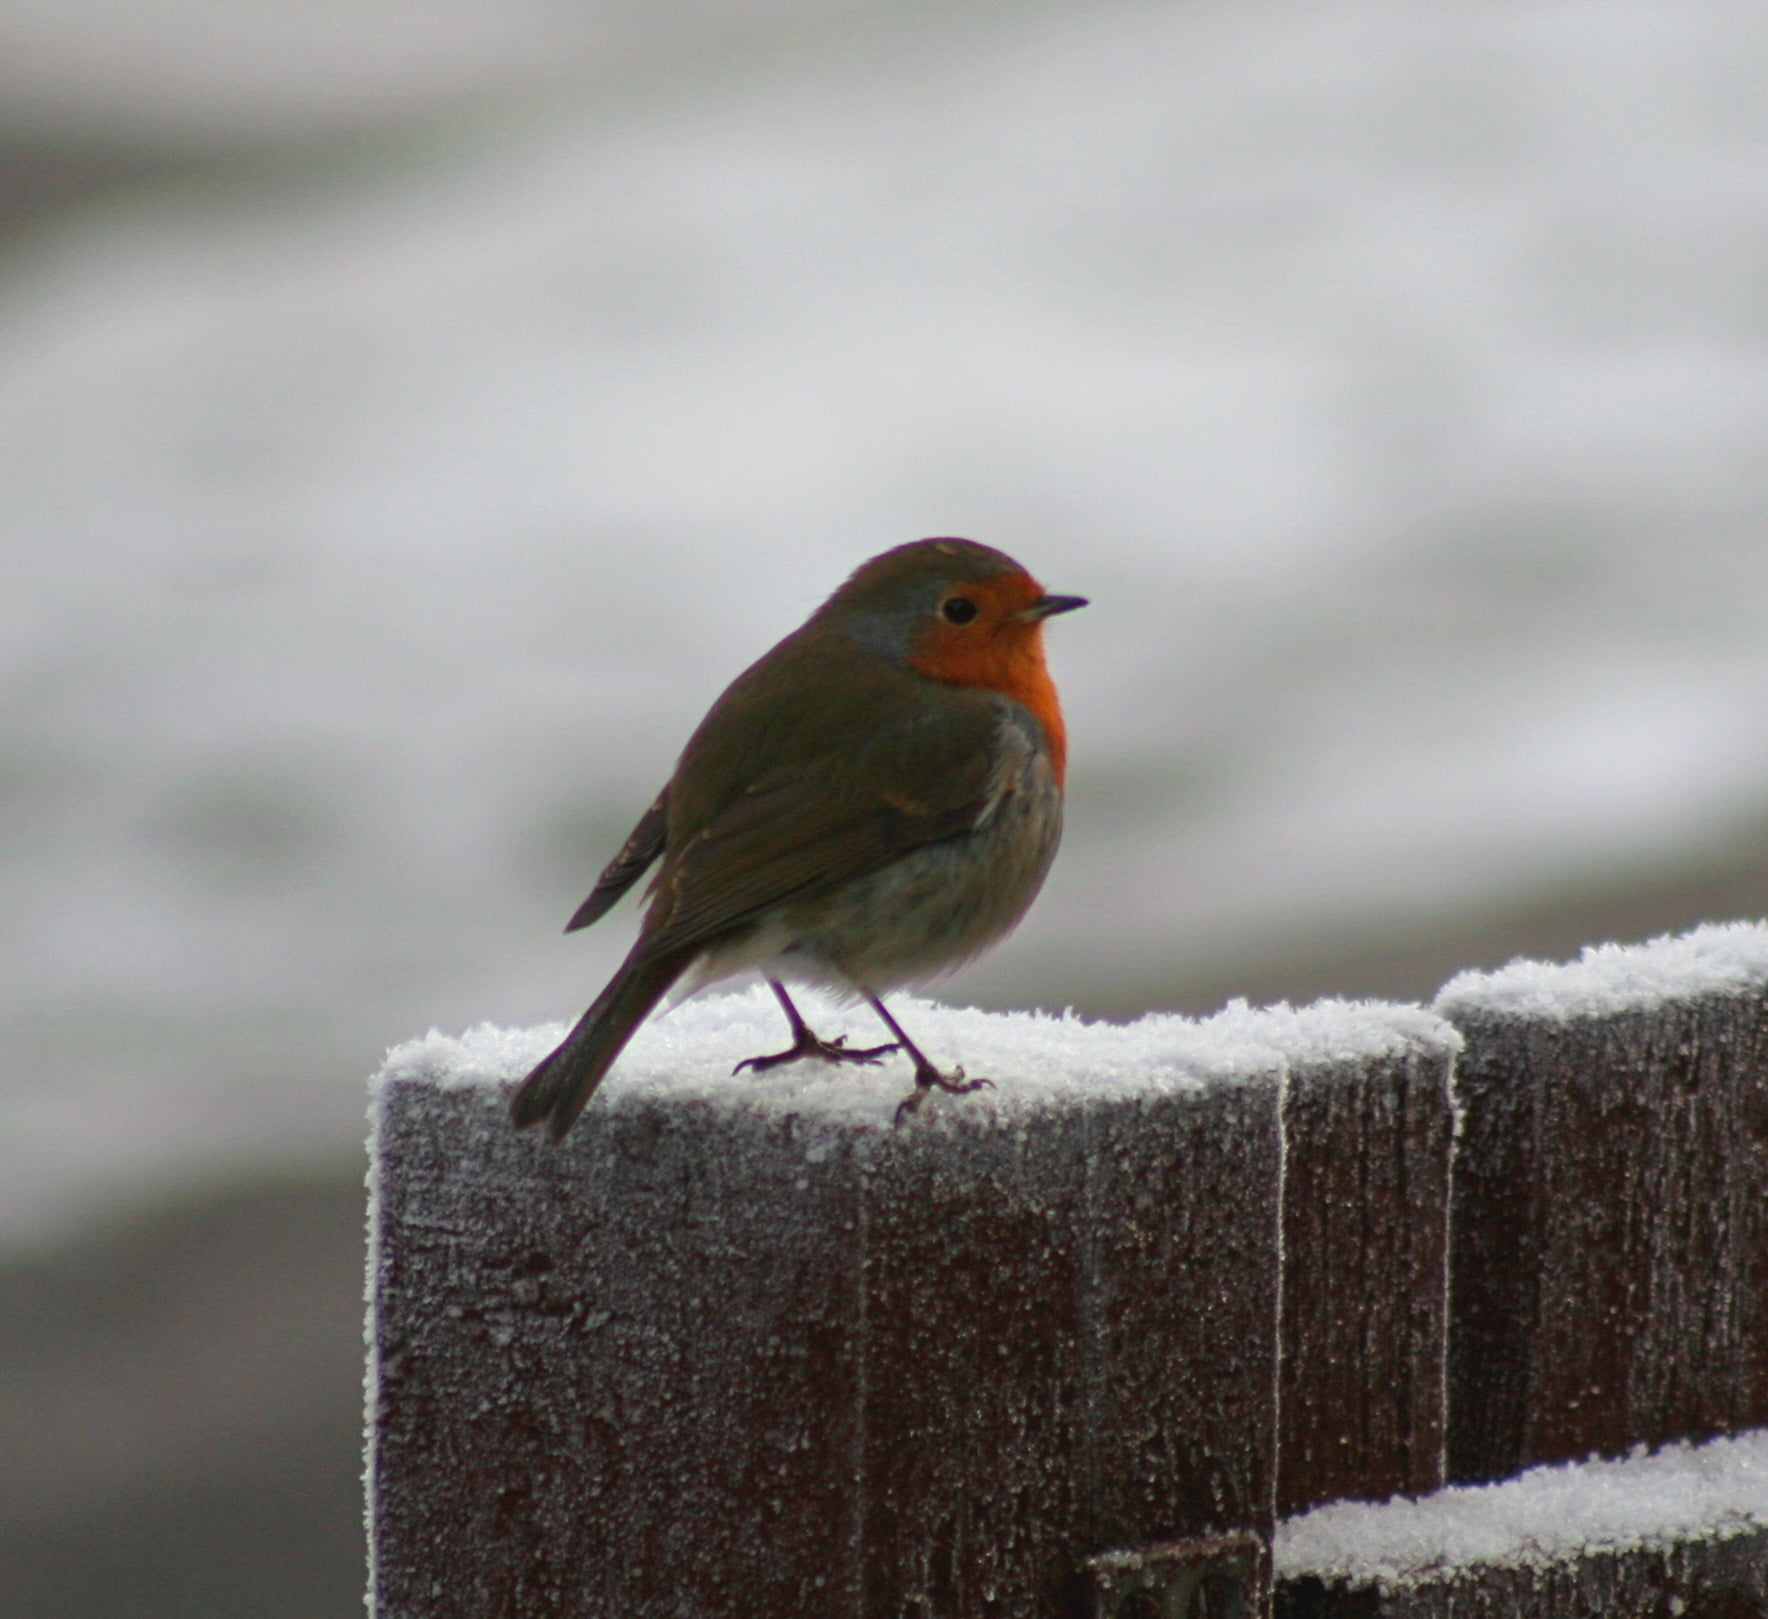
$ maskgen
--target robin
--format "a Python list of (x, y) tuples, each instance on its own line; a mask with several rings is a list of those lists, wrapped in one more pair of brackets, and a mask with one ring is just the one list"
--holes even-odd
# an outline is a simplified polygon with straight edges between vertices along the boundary
[[(865, 562), (813, 615), (729, 685), (689, 740), (672, 777), (566, 926), (567, 933), (594, 923), (661, 856), (640, 936), (616, 974), (564, 1040), (515, 1090), (510, 1115), (519, 1129), (546, 1121), (553, 1140), (563, 1138), (634, 1031), (664, 995), (755, 968), (765, 975), (790, 1024), (791, 1046), (736, 1065), (761, 1071), (804, 1058), (870, 1064), (899, 1049), (915, 1063), (915, 1087), (896, 1112), (898, 1123), (933, 1089), (963, 1094), (990, 1082), (941, 1072), (910, 1039), (879, 997), (964, 963), (1011, 931), (1034, 900), (1061, 836), (1066, 731), (1041, 644), (1044, 620), (1086, 605), (1084, 598), (1047, 594), (1024, 568), (1000, 551), (964, 539), (934, 538), (899, 546)], [(866, 1000), (894, 1038), (861, 1050), (811, 1032), (782, 980), (824, 985)]]

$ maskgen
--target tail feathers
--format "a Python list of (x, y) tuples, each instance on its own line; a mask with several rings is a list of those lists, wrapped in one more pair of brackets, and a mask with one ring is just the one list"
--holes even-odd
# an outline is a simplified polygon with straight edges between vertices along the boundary
[(643, 959), (635, 953), (623, 966), (559, 1046), (531, 1071), (512, 1096), (509, 1115), (517, 1129), (525, 1129), (546, 1120), (552, 1141), (563, 1139), (634, 1032), (687, 965), (687, 958), (676, 952), (661, 959)]

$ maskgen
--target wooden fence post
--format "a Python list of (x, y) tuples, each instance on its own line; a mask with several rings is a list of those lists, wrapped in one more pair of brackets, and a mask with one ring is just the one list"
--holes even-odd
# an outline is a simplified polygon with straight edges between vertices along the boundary
[(1443, 1483), (1450, 1169), (1453, 1122), (1451, 1079), (1457, 1036), (1420, 1014), (1411, 1045), (1363, 1063), (1304, 1065), (1290, 1075), (1285, 1091), (1284, 1266), (1278, 1514), (1283, 1517), (1342, 1496), (1370, 1499), (1435, 1489)]
[[(1379, 1127), (1411, 1149), (1447, 1135), (1427, 1103), (1454, 1036), (1418, 1009), (1363, 1006), (1147, 1020), (1131, 1029), (941, 1012), (964, 1060), (1000, 1085), (890, 1129), (902, 1074), (839, 1074), (843, 1108), (825, 1112), (794, 1083), (728, 1079), (731, 1038), (695, 1050), (641, 1042), (563, 1149), (508, 1131), (501, 1086), (531, 1055), (505, 1037), (420, 1043), (395, 1055), (376, 1090), (371, 1241), (370, 1510), (377, 1619), (664, 1613), (819, 1616), (1128, 1615), (1197, 1581), (1233, 1581), (1249, 1617), (1268, 1603), (1268, 1541), (1278, 1487), (1280, 1287), (1301, 1288), (1330, 1348), (1331, 1377), (1311, 1373), (1300, 1337), (1284, 1382), (1291, 1416), (1349, 1397), (1359, 1352), (1335, 1303), (1362, 1291), (1329, 1169), (1334, 1139), (1370, 1106), (1359, 1076), (1384, 1065), (1418, 1076), (1417, 1097)], [(1376, 1477), (1413, 1467), (1423, 1425), (1380, 1421), (1357, 1443)], [(1378, 1355), (1382, 1378), (1419, 1381), (1417, 1299), (1381, 1314), (1405, 1342)], [(1313, 1212), (1284, 1219), (1284, 1114), (1303, 1140), (1295, 1169)], [(1311, 1460), (1291, 1488), (1319, 1488), (1330, 1470)], [(1426, 1275), (1429, 1239), (1401, 1267)]]
[(1768, 929), (1738, 923), (1628, 948), (1604, 946), (1563, 967), (1527, 963), (1453, 979), (1435, 1004), (1467, 1037), (1456, 1086), (1464, 1115), (1453, 1202), (1449, 1433), (1449, 1476), (1465, 1482), (1500, 1478), (1533, 1464), (1727, 1433), (1768, 1421)]

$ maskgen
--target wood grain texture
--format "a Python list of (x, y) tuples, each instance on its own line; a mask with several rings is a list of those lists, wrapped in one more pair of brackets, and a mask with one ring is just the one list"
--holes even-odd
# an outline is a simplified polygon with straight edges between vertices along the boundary
[(1453, 1116), (1448, 1053), (1416, 1053), (1360, 1065), (1342, 1063), (1304, 1068), (1290, 1075), (1285, 1092), (1284, 1247), (1278, 1515), (1283, 1517), (1336, 1498), (1374, 1499), (1435, 1489), (1444, 1482), (1448, 1224)]
[(1125, 1103), (1088, 1103), (999, 1125), (978, 1113), (926, 1128), (842, 1135), (810, 1147), (797, 1121), (653, 1103), (607, 1110), (583, 1136), (553, 1150), (507, 1131), (500, 1093), (395, 1082), (383, 1096), (375, 1151), (380, 1203), (372, 1268), (371, 1515), (378, 1619), (569, 1615), (1061, 1615), (1075, 1612), (1082, 1559), (1107, 1547), (1237, 1527), (1269, 1534), (1274, 1479), (1279, 1149), (1275, 1077)]
[(1562, 1021), (1484, 1013), (1457, 1016), (1469, 1046), (1457, 1069), (1464, 1124), (1457, 1161), (1452, 1226), (1449, 1473), (1455, 1481), (1490, 1481), (1535, 1463), (1623, 1453), (1635, 1445), (1734, 1432), (1768, 1422), (1768, 1003), (1758, 994), (1706, 996), (1661, 1008)]

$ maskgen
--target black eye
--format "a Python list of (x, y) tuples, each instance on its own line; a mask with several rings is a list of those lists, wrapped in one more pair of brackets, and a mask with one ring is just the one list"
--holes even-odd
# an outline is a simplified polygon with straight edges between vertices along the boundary
[(955, 596), (943, 602), (942, 611), (947, 621), (958, 625), (967, 624), (976, 618), (978, 609), (974, 601), (962, 596)]

